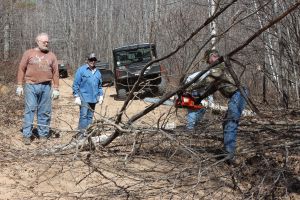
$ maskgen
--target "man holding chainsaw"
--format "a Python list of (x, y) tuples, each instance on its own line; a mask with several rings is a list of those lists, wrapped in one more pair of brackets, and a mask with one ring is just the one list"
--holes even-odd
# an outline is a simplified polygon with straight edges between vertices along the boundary
[[(181, 99), (181, 104), (185, 104), (188, 112), (187, 117), (187, 123), (186, 127), (188, 131), (194, 131), (196, 127), (203, 117), (206, 111), (205, 107), (201, 104), (203, 100), (198, 97), (200, 97), (197, 90), (192, 90), (191, 93), (187, 93), (183, 94), (182, 101)], [(200, 72), (196, 72), (190, 75), (189, 75), (185, 81), (185, 83), (187, 83), (193, 80)], [(208, 101), (207, 104), (207, 106), (212, 103), (213, 99), (213, 97), (212, 96), (208, 96), (206, 101)]]
[[(206, 73), (200, 77), (197, 81), (190, 86), (187, 90), (189, 92), (197, 91), (198, 98), (203, 99), (210, 95), (219, 90), (221, 94), (225, 97), (229, 99), (228, 105), (228, 109), (225, 116), (223, 124), (224, 143), (225, 153), (225, 160), (232, 161), (234, 157), (236, 146), (236, 141), (238, 125), (242, 112), (246, 105), (246, 101), (237, 87), (233, 79), (230, 74), (227, 70), (224, 63), (220, 63), (211, 69)], [(220, 56), (217, 50), (207, 50), (204, 55), (205, 61), (209, 64), (216, 62), (220, 57)], [(246, 94), (248, 93), (246, 89), (244, 89)]]

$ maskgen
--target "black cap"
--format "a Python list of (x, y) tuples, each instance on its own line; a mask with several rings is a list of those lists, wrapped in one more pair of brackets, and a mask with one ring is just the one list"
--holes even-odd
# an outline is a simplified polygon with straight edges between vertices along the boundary
[(92, 60), (97, 61), (96, 54), (94, 53), (90, 53), (87, 57), (88, 60)]

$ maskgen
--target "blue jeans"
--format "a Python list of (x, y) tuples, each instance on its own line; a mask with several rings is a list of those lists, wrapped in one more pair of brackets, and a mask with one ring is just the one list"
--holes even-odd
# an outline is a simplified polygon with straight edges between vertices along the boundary
[(188, 109), (187, 120), (187, 126), (186, 126), (188, 130), (192, 130), (196, 127), (198, 123), (202, 118), (206, 111), (203, 107), (202, 109), (196, 110), (194, 110)]
[(84, 132), (85, 129), (92, 123), (93, 119), (94, 112), (96, 103), (91, 103), (83, 102), (82, 100), (80, 108), (80, 115), (78, 129), (80, 132)]
[(40, 137), (47, 137), (49, 134), (49, 127), (51, 119), (52, 104), (51, 97), (51, 87), (50, 82), (46, 82), (48, 83), (32, 84), (25, 84), (24, 88), (25, 104), (25, 109), (23, 125), (23, 136), (28, 138), (32, 136), (32, 131), (35, 112), (37, 112), (37, 123), (38, 123), (37, 127), (38, 133)]
[[(224, 142), (224, 147), (226, 152), (230, 154), (234, 155), (236, 146), (237, 129), (238, 129), (239, 120), (241, 116), (242, 112), (246, 105), (246, 101), (243, 97), (239, 90), (233, 94), (228, 103), (228, 110), (227, 110), (223, 124)], [(246, 95), (249, 92), (245, 91)]]

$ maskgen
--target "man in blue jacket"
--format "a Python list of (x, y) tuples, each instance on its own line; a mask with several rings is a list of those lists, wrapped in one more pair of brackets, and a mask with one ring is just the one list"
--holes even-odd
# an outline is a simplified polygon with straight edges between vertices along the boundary
[(102, 80), (100, 71), (95, 67), (95, 63), (97, 60), (95, 53), (92, 53), (87, 56), (87, 63), (78, 68), (75, 75), (75, 79), (73, 83), (73, 94), (75, 98), (75, 103), (80, 106), (80, 116), (79, 120), (78, 129), (83, 137), (86, 128), (92, 123), (95, 107), (97, 103), (102, 104), (103, 100)]

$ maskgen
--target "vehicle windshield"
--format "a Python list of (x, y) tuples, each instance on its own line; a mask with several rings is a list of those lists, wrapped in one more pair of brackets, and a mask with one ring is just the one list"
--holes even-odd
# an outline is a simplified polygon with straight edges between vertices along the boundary
[(133, 63), (146, 63), (152, 60), (152, 55), (154, 58), (155, 54), (153, 47), (152, 49), (152, 53), (151, 50), (149, 47), (144, 47), (146, 48), (140, 48), (129, 50), (125, 50), (116, 52), (115, 56), (116, 60), (117, 66), (129, 65)]

